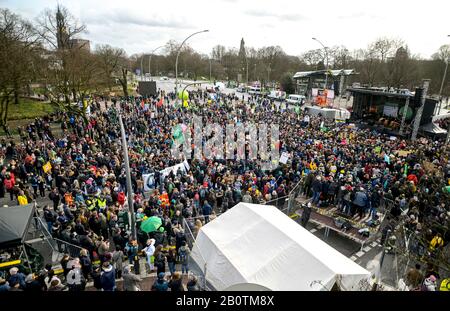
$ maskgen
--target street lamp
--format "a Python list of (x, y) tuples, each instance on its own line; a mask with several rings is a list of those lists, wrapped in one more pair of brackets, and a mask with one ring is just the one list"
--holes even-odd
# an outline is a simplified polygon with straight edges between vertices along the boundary
[(152, 80), (151, 75), (151, 58), (153, 53), (157, 50), (165, 46), (160, 46), (156, 48), (150, 53), (149, 58), (149, 70), (150, 80)]
[(324, 90), (328, 89), (327, 88), (327, 84), (328, 70), (328, 63), (329, 65), (328, 58), (328, 54), (327, 47), (320, 41), (316, 38), (313, 37), (312, 39), (318, 42), (324, 49), (326, 57), (326, 66), (325, 79), (325, 83)]
[(211, 62), (211, 58), (209, 58), (209, 80), (211, 83), (211, 73), (212, 69)]
[[(209, 32), (209, 30), (205, 30), (197, 32), (196, 32), (192, 34), (186, 38), (184, 40), (178, 48), (177, 57), (176, 55), (175, 72), (176, 77), (175, 82), (175, 94), (177, 94), (178, 78), (178, 61), (179, 55), (181, 51), (181, 49), (184, 43), (190, 38), (195, 35), (200, 33)], [(178, 99), (177, 97), (177, 101), (178, 103)]]
[(128, 147), (126, 139), (125, 131), (121, 115), (120, 106), (118, 102), (116, 106), (118, 121), (119, 121), (121, 134), (122, 146), (124, 157), (124, 161), (126, 173), (127, 194), (128, 200), (128, 205), (131, 218), (131, 231), (132, 239), (135, 240), (137, 239), (136, 228), (135, 214), (134, 210), (133, 197), (133, 190), (132, 186), (130, 168), (129, 164)]
[[(450, 56), (446, 55), (446, 65), (443, 78), (440, 89), (439, 94), (440, 99), (439, 108), (439, 113), (440, 115), (440, 111), (442, 103), (442, 97), (441, 95), (443, 87), (445, 82), (448, 66), (449, 61), (449, 57)], [(450, 141), (450, 125), (447, 130), (446, 144), (448, 144)], [(450, 37), (450, 35), (446, 35), (449, 37)]]
[(245, 60), (246, 58), (246, 75), (247, 87), (248, 85), (249, 80), (248, 75), (248, 59), (246, 55)]

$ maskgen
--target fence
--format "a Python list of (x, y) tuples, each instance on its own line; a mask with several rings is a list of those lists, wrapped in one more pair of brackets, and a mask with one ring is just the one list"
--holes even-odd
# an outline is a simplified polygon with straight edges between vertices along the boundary
[[(189, 271), (197, 277), (197, 281), (202, 291), (212, 291), (213, 289), (208, 283), (206, 279), (207, 267), (207, 262), (205, 258), (199, 253), (202, 257), (203, 263), (198, 263), (193, 260), (191, 256), (189, 256), (188, 261)], [(195, 237), (187, 221), (183, 217), (183, 226), (186, 238), (186, 240), (190, 250), (192, 251), (194, 246), (195, 241)], [(203, 264), (203, 267), (199, 266)], [(199, 216), (195, 218), (200, 218)]]
[(46, 263), (57, 264), (62, 255), (66, 253), (73, 257), (79, 257), (82, 247), (73, 244), (53, 237), (49, 231), (48, 232), (47, 226), (40, 217), (34, 217), (32, 224), (29, 229), (29, 236), (34, 239), (26, 241), (28, 242), (26, 243), (31, 245), (39, 251), (44, 256), (44, 260)]

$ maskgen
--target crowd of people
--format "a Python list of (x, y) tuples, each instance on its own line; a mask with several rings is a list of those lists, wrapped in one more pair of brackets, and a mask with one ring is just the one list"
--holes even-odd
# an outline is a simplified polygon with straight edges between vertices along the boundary
[[(285, 197), (295, 190), (309, 198), (316, 208), (337, 207), (350, 218), (378, 220), (380, 206), (388, 201), (392, 202), (388, 226), (394, 227), (401, 222), (417, 237), (414, 249), (419, 258), (431, 258), (422, 282), (432, 276), (436, 279), (442, 278), (437, 262), (449, 242), (450, 207), (449, 198), (450, 166), (449, 149), (441, 142), (418, 140), (414, 142), (359, 128), (353, 124), (331, 122), (320, 117), (307, 116), (301, 111), (278, 105), (267, 99), (252, 97), (246, 100), (225, 94), (213, 101), (204, 90), (190, 93), (189, 106), (175, 105), (176, 94), (160, 92), (159, 98), (131, 98), (119, 101), (120, 113), (112, 103), (98, 97), (91, 105), (91, 115), (86, 118), (60, 113), (61, 134), (56, 135), (51, 130), (49, 118), (39, 119), (20, 132), (21, 142), (1, 142), (1, 156), (4, 162), (0, 175), (0, 197), (10, 196), (11, 204), (26, 204), (40, 197), (48, 198), (52, 203), (44, 206), (41, 214), (52, 236), (83, 248), (78, 257), (65, 256), (62, 262), (63, 278), (56, 277), (49, 266), (36, 276), (16, 277), (20, 272), (11, 271), (8, 281), (11, 289), (40, 288), (82, 290), (87, 280), (93, 280), (97, 289), (116, 290), (116, 279), (123, 278), (125, 290), (138, 290), (140, 279), (134, 272), (136, 257), (144, 256), (149, 272), (156, 270), (157, 279), (152, 290), (183, 290), (182, 275), (188, 274), (189, 236), (195, 236), (203, 225), (240, 202), (283, 205)], [(291, 161), (270, 171), (263, 170), (257, 160), (209, 159), (189, 159), (189, 170), (162, 175), (161, 171), (181, 162), (170, 153), (173, 142), (172, 129), (178, 124), (189, 125), (194, 115), (201, 116), (203, 124), (216, 123), (224, 128), (229, 123), (278, 124), (280, 129), (279, 151), (289, 153)], [(122, 116), (128, 141), (134, 206), (137, 225), (137, 239), (133, 240), (130, 235), (125, 169), (117, 113)], [(140, 230), (140, 224), (153, 215), (162, 219), (161, 230), (149, 233)], [(154, 189), (146, 193), (143, 175), (154, 173)], [(198, 289), (197, 279), (192, 276), (186, 288)], [(171, 275), (170, 282), (166, 281), (166, 265)], [(97, 260), (101, 261), (98, 266), (91, 264)]]

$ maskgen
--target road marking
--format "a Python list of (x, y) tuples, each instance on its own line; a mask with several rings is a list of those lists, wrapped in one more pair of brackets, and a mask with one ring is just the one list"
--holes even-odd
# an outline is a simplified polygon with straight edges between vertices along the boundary
[(356, 253), (355, 256), (360, 257), (366, 253), (362, 251), (360, 251)]
[(317, 230), (318, 229), (314, 228), (309, 231), (312, 233), (313, 233), (317, 231)]
[(367, 247), (363, 248), (363, 251), (366, 252), (370, 251), (372, 247), (370, 246), (365, 246)]
[(352, 256), (349, 258), (353, 261), (356, 261), (357, 259), (357, 257), (356, 256)]
[(375, 241), (370, 244), (372, 247), (375, 247), (379, 244)]

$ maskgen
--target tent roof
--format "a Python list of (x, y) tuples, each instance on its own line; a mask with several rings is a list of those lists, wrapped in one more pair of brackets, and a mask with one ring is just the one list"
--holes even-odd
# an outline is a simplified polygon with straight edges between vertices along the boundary
[(4, 207), (0, 208), (0, 246), (3, 247), (13, 244), (21, 244), (25, 235), (31, 219), (34, 214), (34, 204), (29, 204), (27, 205), (11, 207)]
[(198, 235), (192, 251), (192, 257), (199, 267), (204, 267), (206, 262), (206, 278), (216, 290), (222, 290), (235, 284), (244, 283), (252, 283), (267, 287), (272, 290), (330, 290), (338, 278), (345, 289), (355, 289), (359, 281), (368, 277), (370, 273), (312, 234), (273, 206), (244, 203), (240, 203), (213, 221), (202, 227)]
[[(317, 70), (315, 71), (301, 71), (294, 74), (293, 78), (296, 79), (300, 78), (316, 76), (320, 76), (324, 75), (327, 71), (325, 70)], [(343, 69), (341, 70), (328, 70), (328, 74), (328, 75), (335, 76), (342, 76), (340, 75), (347, 76), (356, 74), (356, 73), (354, 69)]]

